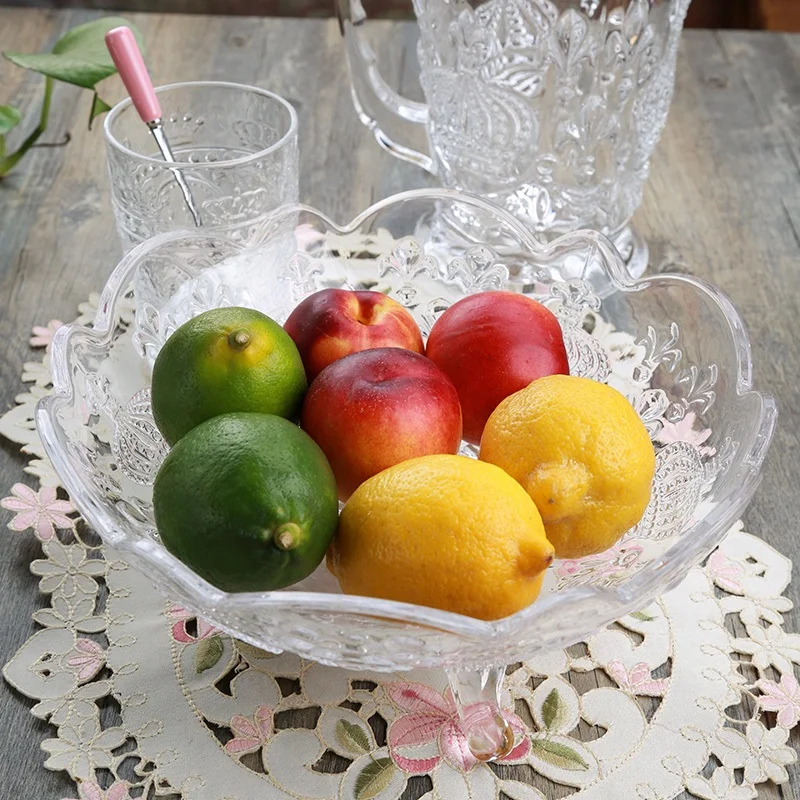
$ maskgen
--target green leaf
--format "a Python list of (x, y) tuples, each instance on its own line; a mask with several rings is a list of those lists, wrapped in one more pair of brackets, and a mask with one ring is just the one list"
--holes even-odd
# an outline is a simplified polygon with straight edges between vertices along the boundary
[(131, 21), (119, 16), (108, 16), (71, 28), (57, 41), (52, 50), (53, 54), (62, 54), (69, 53), (81, 56), (92, 62), (114, 64), (105, 44), (105, 34), (115, 28), (125, 26), (131, 28), (140, 50), (144, 51), (142, 36), (137, 27)]
[(114, 73), (116, 68), (101, 64), (97, 64), (69, 56), (62, 56), (51, 54), (25, 54), (12, 52), (4, 54), (6, 58), (19, 66), (51, 77), (61, 81), (89, 89), (94, 88), (95, 84)]
[(21, 112), (16, 108), (9, 105), (0, 105), (0, 136), (6, 134), (19, 124), (21, 120)]
[(196, 673), (199, 674), (211, 668), (217, 664), (222, 656), (224, 649), (222, 639), (220, 635), (214, 635), (206, 639), (202, 639), (197, 642), (195, 653), (195, 665)]
[(371, 800), (387, 788), (394, 774), (396, 767), (390, 758), (384, 757), (373, 761), (366, 765), (356, 779), (354, 788), (355, 800)]
[(51, 53), (28, 54), (12, 52), (4, 54), (6, 58), (19, 66), (83, 88), (93, 89), (98, 82), (115, 73), (116, 69), (105, 45), (104, 37), (109, 30), (124, 25), (130, 27), (141, 47), (141, 36), (135, 27), (122, 17), (105, 17), (70, 29), (56, 44)]
[(276, 653), (266, 651), (239, 640), (235, 640), (235, 644), (239, 652), (248, 662), (252, 662), (252, 660), (274, 658)]
[(368, 736), (364, 730), (360, 725), (350, 722), (344, 719), (337, 720), (335, 731), (336, 739), (343, 748), (351, 752), (362, 754), (367, 754), (370, 750), (370, 741)]
[(585, 771), (589, 769), (587, 762), (573, 749), (563, 744), (546, 739), (533, 739), (531, 746), (536, 756), (556, 767), (571, 771)]
[(93, 101), (89, 119), (89, 129), (91, 129), (92, 123), (96, 117), (111, 110), (111, 106), (106, 103), (95, 91), (93, 98)]
[(654, 621), (655, 617), (650, 615), (645, 612), (641, 611), (631, 612), (630, 616), (640, 621), (645, 622)]
[(561, 698), (556, 687), (550, 691), (542, 706), (542, 717), (545, 727), (550, 730), (560, 728), (565, 721), (568, 711), (566, 705)]

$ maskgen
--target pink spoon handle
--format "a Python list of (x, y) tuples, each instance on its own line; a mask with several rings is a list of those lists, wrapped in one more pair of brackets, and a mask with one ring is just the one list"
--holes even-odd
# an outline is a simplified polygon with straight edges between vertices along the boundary
[(113, 28), (105, 37), (106, 45), (123, 82), (142, 121), (149, 124), (161, 117), (161, 108), (151, 80), (133, 33), (127, 26)]

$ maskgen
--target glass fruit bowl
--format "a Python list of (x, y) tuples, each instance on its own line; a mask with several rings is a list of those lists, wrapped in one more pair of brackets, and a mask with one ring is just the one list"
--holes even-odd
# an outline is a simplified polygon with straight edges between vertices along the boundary
[[(55, 390), (37, 408), (36, 422), (44, 445), (76, 506), (109, 546), (149, 577), (160, 591), (241, 640), (269, 651), (287, 650), (328, 665), (375, 671), (397, 671), (420, 667), (447, 669), (472, 750), (482, 759), (503, 755), (514, 740), (498, 708), (498, 689), (506, 664), (527, 659), (539, 651), (569, 646), (617, 618), (636, 611), (673, 586), (716, 546), (753, 494), (777, 415), (772, 397), (752, 390), (750, 348), (742, 321), (728, 300), (707, 283), (684, 275), (659, 275), (631, 281), (618, 255), (601, 235), (575, 232), (543, 247), (512, 217), (481, 200), (446, 190), (425, 190), (389, 197), (341, 228), (312, 208), (294, 207), (277, 210), (253, 249), (199, 231), (170, 233), (142, 243), (120, 262), (104, 288), (93, 327), (67, 326), (57, 332), (50, 351)], [(230, 305), (254, 306), (282, 322), (300, 299), (324, 287), (365, 288), (386, 292), (411, 311), (425, 335), (439, 314), (465, 294), (500, 289), (526, 293), (550, 306), (562, 325), (572, 373), (607, 382), (626, 394), (646, 425), (658, 455), (651, 502), (641, 522), (605, 553), (551, 565), (538, 601), (510, 617), (490, 622), (410, 604), (342, 594), (324, 564), (304, 582), (277, 592), (229, 594), (210, 586), (160, 545), (151, 507), (152, 481), (167, 451), (150, 414), (149, 387), (151, 365), (163, 341), (185, 320), (209, 308)], [(440, 235), (437, 219), (466, 212), (513, 246), (501, 258), (487, 246)], [(475, 449), (465, 445), (461, 452), (475, 456)]]

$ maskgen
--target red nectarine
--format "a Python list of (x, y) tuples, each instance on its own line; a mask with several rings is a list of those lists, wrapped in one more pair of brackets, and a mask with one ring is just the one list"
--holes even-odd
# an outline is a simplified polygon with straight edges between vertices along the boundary
[(525, 387), (538, 378), (553, 374), (569, 374), (567, 355), (560, 326), (554, 314), (543, 305), (528, 297), (517, 293), (499, 291), (478, 293), (461, 299), (443, 313), (431, 330), (426, 347), (426, 355), (445, 372), (455, 385), (462, 406), (464, 439), (478, 445), (488, 417), (502, 400)]
[(317, 292), (304, 299), (293, 311), (283, 326), (294, 341), (299, 351), (305, 367), (308, 380), (312, 381), (326, 366), (343, 357), (362, 350), (386, 347), (398, 347), (422, 354), (424, 347), (420, 331), (411, 314), (395, 300), (379, 292), (326, 289)]
[(462, 416), (456, 389), (446, 375), (433, 363), (421, 355), (400, 348), (379, 348), (355, 353), (338, 360), (323, 370), (310, 386), (302, 408), (301, 425), (324, 452), (330, 463), (337, 481), (340, 499), (346, 500), (361, 483), (384, 469), (406, 460), (424, 455), (458, 453), (462, 434)]

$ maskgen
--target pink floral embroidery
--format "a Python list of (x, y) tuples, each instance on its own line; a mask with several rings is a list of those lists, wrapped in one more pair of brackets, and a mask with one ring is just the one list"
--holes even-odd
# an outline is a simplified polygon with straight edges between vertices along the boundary
[(684, 442), (697, 447), (701, 455), (712, 456), (716, 452), (715, 448), (703, 445), (711, 435), (711, 429), (695, 430), (696, 414), (689, 410), (682, 419), (676, 422), (665, 421), (662, 428), (654, 438), (661, 444), (668, 444), (678, 442)]
[(46, 327), (38, 326), (33, 326), (32, 331), (32, 336), (30, 339), (30, 347), (45, 347), (49, 349), (55, 332), (65, 324), (58, 320), (51, 320)]
[[(171, 630), (172, 637), (177, 643), (187, 644), (195, 642), (209, 637), (219, 632), (219, 630), (181, 605), (171, 605), (166, 613), (168, 618), (174, 621)], [(197, 631), (195, 635), (190, 634), (186, 626), (188, 621), (195, 619)]]
[[(394, 682), (386, 685), (386, 689), (392, 701), (406, 713), (398, 718), (391, 724), (387, 736), (390, 756), (396, 765), (409, 774), (424, 774), (429, 772), (443, 759), (456, 770), (467, 771), (479, 763), (469, 748), (467, 738), (462, 729), (453, 696), (449, 688), (443, 696), (428, 686), (412, 682)], [(530, 743), (525, 724), (514, 713), (503, 711), (503, 716), (521, 739), (502, 761), (517, 761), (529, 753)], [(440, 754), (424, 758), (413, 758), (400, 754), (400, 748), (413, 747), (437, 741)]]
[(261, 706), (256, 709), (253, 720), (238, 714), (231, 719), (230, 725), (235, 737), (225, 744), (225, 749), (229, 754), (242, 755), (260, 749), (267, 741), (272, 734), (273, 726), (273, 714), (272, 709), (266, 706)]
[(613, 661), (606, 665), (605, 670), (617, 683), (621, 689), (632, 694), (657, 697), (661, 697), (666, 693), (669, 683), (667, 679), (653, 679), (651, 675), (651, 667), (643, 661), (637, 664), (628, 672), (620, 661)]
[(23, 531), (30, 528), (34, 528), (36, 537), (42, 541), (48, 541), (54, 538), (56, 528), (71, 529), (75, 522), (66, 515), (77, 511), (70, 501), (57, 499), (57, 492), (55, 487), (43, 487), (38, 493), (24, 484), (18, 483), (11, 488), (11, 496), (0, 499), (0, 506), (16, 513), (15, 517), (9, 522), (8, 527), (15, 531)]
[(122, 782), (116, 782), (104, 792), (95, 781), (81, 781), (78, 785), (79, 800), (130, 800), (128, 789), (128, 785)]
[(644, 565), (639, 561), (644, 549), (633, 540), (620, 542), (604, 552), (581, 559), (568, 559), (557, 563), (555, 573), (560, 582), (559, 588), (588, 584), (613, 585), (628, 577), (632, 572), (639, 569)]
[(720, 550), (716, 550), (710, 557), (706, 566), (706, 572), (721, 589), (734, 594), (742, 594), (743, 590), (740, 583), (741, 579), (744, 575), (744, 569), (742, 565), (737, 562), (727, 558)]
[(92, 678), (98, 673), (105, 663), (105, 650), (97, 643), (89, 639), (79, 638), (76, 642), (74, 651), (75, 655), (68, 658), (67, 663), (72, 669), (79, 681), (83, 682)]
[(779, 683), (764, 679), (757, 681), (755, 685), (763, 694), (757, 698), (757, 704), (767, 711), (777, 712), (777, 721), (780, 726), (788, 729), (797, 725), (800, 720), (800, 686), (794, 676), (789, 673), (784, 673)]

